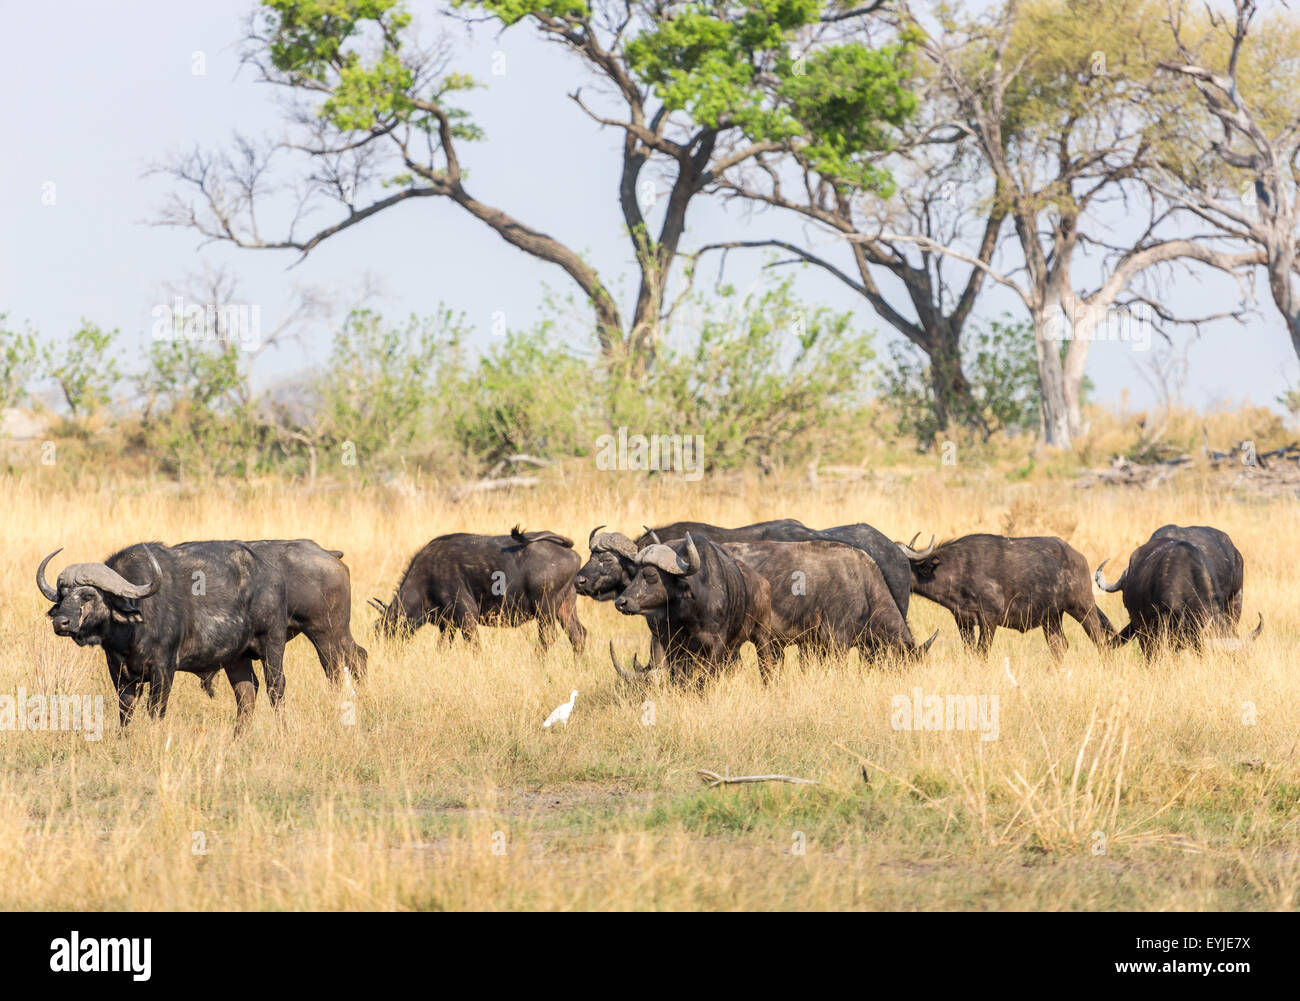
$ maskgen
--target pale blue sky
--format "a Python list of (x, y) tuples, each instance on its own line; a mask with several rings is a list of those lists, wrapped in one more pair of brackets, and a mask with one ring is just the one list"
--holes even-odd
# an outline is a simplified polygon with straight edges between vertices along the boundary
[[(58, 1), (40, 5), (5, 3), (6, 58), (0, 62), (5, 153), (0, 159), (0, 309), (18, 323), (29, 320), (46, 336), (65, 336), (82, 316), (127, 333), (137, 354), (146, 339), (163, 284), (202, 267), (195, 233), (147, 226), (169, 189), (166, 179), (143, 176), (148, 164), (200, 144), (211, 149), (227, 142), (232, 131), (279, 136), (282, 126), (272, 92), (238, 67), (238, 41), (254, 0), (213, 0), (195, 5), (146, 0), (121, 4)], [(576, 63), (520, 26), (500, 36), (479, 28), (472, 37), (459, 30), (454, 66), (489, 85), (464, 100), (489, 137), (466, 153), (474, 195), (577, 247), (607, 275), (627, 275), (619, 288), (634, 289), (616, 199), (619, 135), (593, 125), (565, 95), (584, 81)], [(296, 283), (338, 289), (369, 271), (384, 293), (374, 304), (393, 317), (432, 312), (440, 301), (468, 315), (480, 344), (488, 342), (492, 313), (503, 310), (511, 327), (526, 328), (538, 314), (545, 281), (563, 295), (575, 289), (563, 273), (516, 250), (450, 203), (429, 198), (391, 210), (321, 245), (300, 267), (287, 271), (296, 254), (209, 246), (200, 253), (238, 275), (242, 300), (262, 304), (264, 327), (284, 312)], [(1300, 382), (1300, 368), (1272, 304), (1265, 297), (1250, 325), (1214, 324), (1191, 349), (1185, 401), (1202, 406), (1244, 400), (1269, 405), (1286, 386)], [(719, 239), (800, 233), (798, 228), (701, 198), (693, 204), (684, 248)], [(1124, 344), (1096, 344), (1088, 367), (1099, 399), (1113, 403), (1129, 387), (1134, 406), (1150, 400), (1150, 392), (1134, 369), (1135, 354)], [(897, 336), (839, 284), (811, 270), (799, 279), (798, 290), (808, 300), (850, 310), (883, 341)], [(1167, 298), (1186, 312), (1216, 312), (1237, 297), (1234, 285), (1179, 276)], [(323, 358), (329, 337), (323, 329), (303, 348), (285, 348), (257, 359), (257, 374), (263, 383)], [(752, 279), (759, 257), (731, 255), (727, 277), (741, 285)], [(1018, 302), (1002, 292), (984, 297), (981, 313), (1019, 312)], [(191, 73), (193, 52), (206, 55), (206, 76)], [(505, 53), (506, 74), (490, 74), (496, 51)], [(45, 183), (54, 182), (56, 205), (41, 204)], [(412, 4), (426, 22), (434, 22), (433, 5)]]

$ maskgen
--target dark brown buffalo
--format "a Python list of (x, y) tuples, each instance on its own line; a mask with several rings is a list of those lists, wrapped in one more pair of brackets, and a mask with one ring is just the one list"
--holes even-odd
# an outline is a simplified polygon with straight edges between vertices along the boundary
[[(244, 543), (254, 552), (277, 568), (285, 582), (287, 602), (287, 641), (303, 634), (313, 644), (326, 677), (333, 683), (341, 682), (345, 666), (357, 683), (365, 680), (368, 652), (356, 642), (350, 631), (351, 601), (350, 575), (341, 551), (325, 549), (310, 539), (293, 540), (257, 540)], [(202, 679), (204, 690), (213, 697), (217, 671)]]
[(1221, 607), (1234, 627), (1240, 623), (1243, 599), (1244, 559), (1228, 535), (1219, 529), (1208, 526), (1179, 526), (1170, 524), (1161, 527), (1153, 533), (1152, 538), (1173, 538), (1191, 543), (1201, 550), (1222, 601)]
[(800, 542), (830, 540), (856, 547), (869, 555), (878, 565), (890, 592), (904, 619), (907, 615), (911, 588), (911, 577), (908, 559), (899, 546), (871, 525), (863, 523), (844, 525), (822, 530), (811, 529), (794, 518), (759, 523), (735, 529), (728, 529), (697, 522), (678, 522), (655, 529), (649, 529), (634, 543), (638, 550), (657, 541), (667, 542), (683, 538), (688, 530), (697, 537), (707, 537), (716, 544), (763, 541)]
[(914, 659), (925, 653), (934, 637), (918, 648), (876, 562), (859, 548), (839, 542), (819, 541), (798, 542), (759, 541), (726, 543), (723, 548), (767, 580), (771, 590), (772, 634), (779, 644), (796, 644), (812, 653), (838, 655), (856, 647), (864, 660), (882, 653), (900, 659)]
[(1096, 583), (1105, 592), (1123, 591), (1123, 602), (1131, 620), (1115, 637), (1116, 646), (1137, 638), (1144, 654), (1150, 659), (1164, 644), (1173, 649), (1191, 647), (1200, 651), (1208, 640), (1215, 648), (1234, 650), (1254, 641), (1262, 630), (1262, 614), (1254, 631), (1243, 641), (1231, 635), (1241, 611), (1242, 558), (1225, 534), (1212, 529), (1194, 530), (1165, 525), (1131, 555), (1128, 566), (1114, 585), (1107, 584), (1103, 572), (1106, 560), (1096, 569)]
[[(688, 533), (683, 540), (670, 544), (652, 544), (636, 554), (637, 571), (628, 587), (615, 599), (615, 608), (627, 615), (642, 615), (660, 610), (671, 627), (665, 641), (664, 662), (671, 679), (681, 682), (692, 678), (699, 687), (724, 668), (736, 664), (742, 644), (752, 641), (758, 650), (761, 671), (766, 680), (776, 662), (778, 651), (770, 632), (771, 609), (769, 583), (755, 571), (703, 537), (697, 541)], [(642, 680), (656, 669), (640, 669), (634, 657), (631, 670), (621, 666), (611, 641), (610, 652), (616, 671), (626, 680)]]
[(372, 605), (380, 611), (379, 630), (388, 636), (408, 634), (428, 622), (443, 631), (458, 629), (466, 640), (475, 641), (477, 625), (516, 626), (536, 619), (543, 650), (552, 642), (557, 624), (562, 625), (575, 651), (581, 653), (587, 633), (577, 618), (574, 579), (581, 562), (571, 540), (550, 531), (522, 532), (517, 526), (508, 536), (492, 536), (458, 533), (434, 538), (412, 559), (390, 604), (372, 598)]
[(240, 542), (198, 542), (169, 547), (159, 543), (139, 544), (121, 550), (102, 563), (72, 564), (59, 573), (55, 587), (46, 582), (44, 570), (58, 550), (41, 561), (36, 573), (37, 587), (53, 605), (48, 613), (56, 635), (72, 637), (78, 645), (101, 645), (118, 699), (121, 726), (127, 725), (146, 683), (149, 687), (148, 708), (151, 716), (164, 716), (176, 671), (206, 675), (218, 668), (224, 669), (237, 701), (236, 734), (241, 731), (254, 707), (257, 688), (251, 660), (262, 660), (272, 706), (280, 706), (284, 690), (282, 663), (286, 625), (286, 587), (277, 569)]
[[(1053, 656), (1060, 658), (1069, 647), (1062, 629), (1063, 615), (1076, 619), (1097, 647), (1108, 647), (1115, 630), (1094, 602), (1086, 558), (1059, 538), (1051, 537), (1012, 538), (987, 534), (975, 534), (945, 542), (925, 554), (901, 547), (910, 556), (913, 591), (947, 608), (954, 616), (961, 638), (982, 656), (987, 654), (997, 628), (1003, 626), (1024, 632), (1041, 626)], [(977, 626), (979, 630), (978, 644), (974, 641)]]

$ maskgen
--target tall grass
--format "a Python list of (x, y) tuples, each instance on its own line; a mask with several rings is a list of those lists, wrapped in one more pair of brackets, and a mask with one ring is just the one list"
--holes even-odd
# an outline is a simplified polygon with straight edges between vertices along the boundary
[[(124, 733), (110, 718), (98, 743), (73, 733), (0, 732), (0, 905), (10, 908), (548, 908), (1295, 908), (1300, 888), (1299, 681), (1290, 654), (1296, 634), (1295, 499), (1234, 500), (1194, 473), (1155, 491), (1079, 491), (1061, 479), (1013, 481), (987, 472), (937, 466), (883, 471), (853, 481), (735, 478), (690, 484), (670, 478), (566, 469), (533, 491), (450, 500), (444, 490), (398, 493), (375, 489), (311, 492), (272, 484), (184, 491), (104, 481), (73, 491), (29, 476), (0, 479), (0, 694), (57, 690), (112, 696), (101, 652), (52, 637), (32, 572), (44, 553), (63, 545), (60, 561), (94, 560), (134, 541), (307, 536), (344, 551), (353, 579), (354, 632), (370, 651), (371, 670), (349, 726), (343, 693), (329, 686), (305, 640), (287, 649), (288, 704), (278, 717), (262, 698), (246, 738), (232, 741), (234, 700), (223, 683), (211, 702), (191, 675), (178, 678), (165, 720), (139, 716)], [(626, 687), (608, 666), (607, 641), (645, 653), (646, 628), (605, 605), (579, 602), (592, 642), (580, 658), (562, 640), (542, 656), (532, 627), (480, 631), (481, 648), (437, 643), (427, 629), (405, 644), (373, 636), (366, 598), (389, 595), (412, 552), (440, 532), (551, 528), (579, 541), (601, 522), (626, 531), (680, 517), (734, 524), (793, 515), (816, 527), (868, 520), (895, 538), (988, 531), (1062, 534), (1091, 561), (1121, 560), (1162, 523), (1214, 523), (1231, 533), (1246, 558), (1245, 619), (1264, 613), (1265, 634), (1246, 656), (1175, 654), (1147, 664), (1133, 648), (1101, 656), (1068, 619), (1069, 653), (1056, 666), (1041, 635), (1000, 630), (987, 663), (965, 653), (948, 613), (917, 597), (909, 618), (917, 635), (942, 630), (928, 660), (899, 673), (836, 660), (801, 662), (793, 651), (771, 685), (760, 683), (754, 657), (703, 693)], [(998, 739), (969, 732), (893, 730), (890, 699), (919, 687), (926, 693), (998, 695)], [(812, 777), (819, 785), (702, 788), (697, 769)], [(540, 722), (575, 688), (580, 692), (568, 727), (546, 732)], [(1116, 624), (1126, 620), (1118, 595), (1098, 597)]]

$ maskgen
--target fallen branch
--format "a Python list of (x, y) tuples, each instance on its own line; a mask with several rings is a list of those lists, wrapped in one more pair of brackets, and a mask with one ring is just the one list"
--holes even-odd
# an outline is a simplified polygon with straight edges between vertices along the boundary
[(516, 488), (528, 488), (536, 486), (540, 481), (535, 477), (511, 476), (502, 478), (486, 479), (454, 489), (452, 493), (453, 498), (458, 500), (465, 496), (474, 493)]
[(497, 461), (486, 474), (489, 478), (497, 476), (501, 472), (509, 465), (530, 464), (537, 467), (549, 467), (554, 463), (550, 460), (525, 454), (513, 454), (504, 457)]
[(738, 776), (720, 775), (710, 770), (700, 769), (696, 771), (707, 788), (714, 788), (720, 785), (777, 781), (799, 784), (820, 784), (815, 780), (779, 775)]

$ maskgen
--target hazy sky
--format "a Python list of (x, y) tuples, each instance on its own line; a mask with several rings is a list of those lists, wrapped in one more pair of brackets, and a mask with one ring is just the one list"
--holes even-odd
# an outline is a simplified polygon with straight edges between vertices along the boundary
[[(239, 299), (262, 305), (264, 329), (281, 319), (298, 284), (338, 291), (369, 272), (383, 292), (373, 304), (392, 317), (431, 313), (441, 301), (468, 316), (479, 344), (488, 342), (493, 312), (503, 311), (511, 328), (527, 328), (537, 316), (545, 282), (564, 295), (576, 289), (563, 272), (517, 251), (454, 205), (438, 199), (417, 200), (379, 215), (324, 244), (291, 272), (296, 253), (199, 246), (195, 233), (147, 225), (170, 189), (166, 178), (144, 176), (147, 165), (199, 144), (212, 149), (228, 143), (232, 130), (279, 137), (283, 128), (273, 93), (238, 65), (238, 42), (254, 0), (212, 0), (188, 5), (151, 0), (117, 4), (83, 1), (4, 5), (7, 56), (0, 64), (6, 155), (0, 158), (0, 310), (52, 337), (67, 335), (82, 317), (125, 332), (137, 357), (146, 343), (155, 305), (165, 300), (163, 285), (201, 269), (203, 260), (226, 264), (239, 280)], [(465, 148), (471, 193), (580, 250), (627, 294), (634, 290), (628, 245), (616, 203), (619, 133), (597, 128), (565, 95), (586, 81), (576, 63), (520, 26), (503, 34), (458, 31), (454, 66), (488, 85), (463, 100), (487, 133), (487, 141)], [(1203, 406), (1248, 400), (1269, 406), (1283, 389), (1300, 382), (1300, 367), (1262, 282), (1257, 317), (1244, 326), (1228, 322), (1210, 326), (1190, 350), (1185, 402)], [(701, 198), (692, 205), (684, 249), (719, 239), (801, 233), (799, 227)], [(1095, 344), (1088, 369), (1099, 399), (1114, 403), (1130, 388), (1130, 404), (1141, 406), (1152, 397), (1136, 368), (1145, 360), (1124, 344)], [(1232, 283), (1179, 276), (1168, 288), (1169, 301), (1188, 313), (1213, 313), (1233, 305), (1238, 294)], [(896, 336), (846, 289), (812, 270), (798, 278), (803, 298), (848, 311), (885, 341)], [(324, 358), (329, 336), (322, 328), (304, 345), (261, 355), (256, 370), (262, 383)], [(759, 257), (730, 256), (727, 277), (742, 286), (753, 278)], [(984, 297), (981, 314), (1018, 313), (1018, 301), (1001, 292)], [(435, 20), (435, 5), (411, 3), (427, 23)], [(504, 53), (505, 75), (492, 75), (493, 55)], [(207, 74), (192, 74), (194, 53), (202, 52)], [(42, 204), (53, 184), (54, 205)]]

